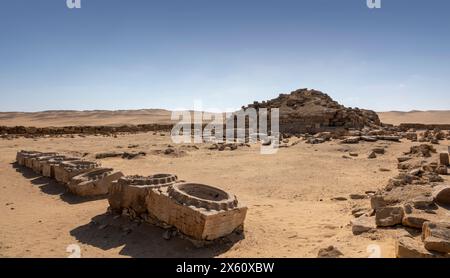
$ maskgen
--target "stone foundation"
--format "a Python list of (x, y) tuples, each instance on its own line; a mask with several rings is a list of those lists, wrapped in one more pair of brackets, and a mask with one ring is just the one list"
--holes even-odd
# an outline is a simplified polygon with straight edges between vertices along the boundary
[(57, 153), (45, 153), (40, 156), (32, 158), (31, 161), (33, 171), (38, 174), (42, 174), (42, 169), (44, 162), (54, 158), (63, 157)]

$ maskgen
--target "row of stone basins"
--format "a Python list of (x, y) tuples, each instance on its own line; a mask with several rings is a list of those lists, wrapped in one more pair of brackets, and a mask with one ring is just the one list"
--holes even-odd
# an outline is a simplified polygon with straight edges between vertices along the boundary
[(239, 203), (236, 196), (217, 187), (203, 184), (191, 183), (179, 180), (177, 176), (172, 174), (156, 174), (148, 176), (125, 176), (119, 171), (109, 168), (102, 167), (99, 163), (54, 152), (20, 151), (16, 155), (17, 164), (31, 169), (36, 173), (46, 177), (54, 179), (71, 193), (82, 197), (107, 196), (109, 203), (109, 210), (133, 218), (139, 218), (164, 227), (173, 227), (188, 238), (201, 241), (212, 241), (228, 235), (236, 231), (242, 231), (247, 211), (247, 207)]

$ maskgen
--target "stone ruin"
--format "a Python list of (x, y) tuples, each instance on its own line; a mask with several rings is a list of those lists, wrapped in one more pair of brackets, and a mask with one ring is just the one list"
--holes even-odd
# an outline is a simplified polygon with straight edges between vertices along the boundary
[(444, 180), (441, 175), (448, 175), (449, 153), (440, 153), (436, 162), (437, 151), (431, 145), (423, 144), (418, 146), (414, 146), (402, 156), (398, 157), (398, 164), (399, 174), (391, 179), (385, 187), (371, 196), (370, 205), (372, 210), (359, 214), (360, 209), (354, 209), (353, 213), (356, 218), (351, 221), (353, 234), (357, 235), (376, 232), (377, 227), (401, 227), (405, 230), (400, 230), (396, 243), (396, 256), (400, 258), (435, 258), (450, 257), (450, 185), (443, 184)]
[(139, 219), (165, 228), (174, 227), (184, 236), (191, 240), (203, 242), (211, 242), (243, 228), (247, 207), (240, 204), (235, 196), (218, 188), (206, 185), (179, 181), (177, 175), (167, 174), (157, 174), (145, 177), (141, 176), (126, 176), (110, 168), (101, 168), (98, 163), (84, 160), (76, 157), (69, 157), (56, 153), (47, 153), (32, 151), (21, 151), (17, 153), (16, 159), (18, 164), (32, 169), (36, 172), (48, 177), (54, 178), (60, 183), (65, 185), (71, 193), (81, 196), (95, 196), (108, 194), (109, 210), (128, 216), (132, 219)]
[(148, 195), (146, 201), (149, 214), (159, 220), (175, 227), (184, 234), (197, 240), (213, 240), (227, 235), (238, 229), (242, 229), (246, 214), (248, 208), (238, 203), (236, 196), (215, 187), (201, 184), (191, 183), (176, 183), (168, 187), (156, 188), (151, 190)]
[(18, 164), (30, 168), (35, 172), (49, 178), (55, 178), (58, 182), (67, 186), (70, 192), (82, 196), (89, 196), (104, 195), (108, 193), (108, 189), (111, 183), (124, 175), (119, 172), (114, 172), (113, 169), (105, 168), (99, 168), (99, 164), (95, 162), (86, 161), (76, 157), (69, 157), (54, 152), (48, 153), (33, 151), (21, 151), (17, 153), (16, 158)]
[(374, 111), (355, 108), (348, 108), (338, 103), (326, 94), (316, 90), (300, 89), (287, 94), (280, 94), (278, 98), (261, 102), (255, 102), (243, 108), (244, 110), (248, 108), (254, 108), (258, 111), (261, 107), (269, 109), (275, 108), (279, 108), (280, 125), (279, 130), (282, 133), (296, 134), (307, 133), (313, 134), (325, 131), (333, 131), (351, 128), (360, 129), (365, 127), (376, 128), (382, 125), (377, 115)]
[(57, 182), (65, 185), (69, 183), (73, 177), (90, 171), (96, 169), (100, 167), (100, 164), (95, 162), (83, 160), (76, 160), (72, 161), (65, 161), (61, 162), (59, 166), (55, 167), (55, 178)]
[(116, 181), (123, 176), (122, 172), (116, 172), (111, 168), (98, 168), (91, 171), (86, 172), (73, 177), (67, 186), (70, 192), (76, 195), (81, 196), (93, 196), (104, 195), (108, 194), (110, 185), (115, 181)]
[(68, 157), (64, 155), (59, 155), (61, 156), (56, 156), (47, 160), (41, 161), (42, 167), (42, 174), (44, 177), (55, 178), (55, 168), (59, 167), (63, 162), (66, 162), (80, 160), (80, 158), (74, 157)]
[(120, 178), (119, 180), (111, 185), (108, 199), (111, 209), (121, 213), (125, 208), (133, 218), (147, 212), (146, 197), (151, 188), (163, 187), (168, 186), (178, 181), (178, 177), (176, 175), (168, 174), (158, 174), (145, 177), (141, 176), (128, 176)]
[(128, 216), (132, 219), (140, 219), (164, 227), (174, 227), (184, 235), (192, 239), (202, 241), (210, 241), (225, 236), (242, 227), (245, 219), (247, 208), (239, 204), (236, 197), (218, 188), (206, 185), (181, 182), (175, 175), (167, 174), (158, 174), (147, 177), (135, 176), (122, 177), (111, 185), (108, 198), (111, 210)]

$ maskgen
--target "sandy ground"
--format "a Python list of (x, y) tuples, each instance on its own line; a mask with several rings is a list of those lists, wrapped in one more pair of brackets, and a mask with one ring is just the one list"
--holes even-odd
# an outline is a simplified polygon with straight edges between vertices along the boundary
[[(55, 127), (81, 125), (114, 125), (137, 124), (146, 124), (157, 123), (161, 124), (174, 123), (171, 119), (171, 112), (167, 110), (157, 109), (144, 109), (140, 110), (102, 111), (101, 110), (93, 111), (53, 111), (29, 113), (15, 112), (0, 112), (0, 126), (27, 126), (44, 127), (53, 126)], [(382, 122), (391, 124), (410, 123), (437, 124), (450, 124), (450, 110), (448, 111), (424, 111), (402, 112), (380, 112), (378, 114)]]
[[(395, 229), (378, 230), (375, 234), (353, 236), (349, 222), (352, 218), (351, 211), (354, 206), (369, 206), (369, 200), (350, 200), (349, 194), (375, 190), (385, 185), (389, 178), (396, 174), (396, 157), (410, 148), (411, 142), (396, 143), (384, 142), (343, 145), (333, 142), (317, 145), (300, 144), (284, 149), (273, 155), (260, 155), (258, 145), (240, 148), (235, 151), (222, 151), (209, 150), (202, 144), (199, 150), (185, 148), (187, 155), (176, 157), (150, 153), (156, 150), (163, 150), (171, 143), (170, 137), (147, 133), (134, 135), (121, 135), (117, 137), (84, 137), (0, 140), (0, 257), (68, 257), (67, 245), (78, 244), (84, 257), (316, 257), (319, 249), (333, 244), (348, 257), (369, 257), (367, 247), (372, 244), (379, 244), (382, 257), (394, 257), (394, 243)], [(102, 164), (122, 171), (126, 174), (174, 173), (184, 180), (219, 186), (237, 195), (240, 202), (247, 204), (249, 209), (245, 225), (244, 238), (237, 242), (226, 242), (217, 246), (197, 248), (186, 240), (175, 238), (168, 241), (162, 238), (163, 230), (147, 224), (138, 225), (122, 218), (116, 219), (106, 213), (108, 202), (104, 199), (82, 199), (65, 192), (64, 187), (46, 178), (39, 177), (29, 170), (14, 165), (16, 151), (23, 149), (87, 154), (86, 158), (92, 159), (97, 152), (127, 149), (128, 144), (138, 144), (137, 151), (147, 151), (147, 156), (131, 160), (112, 158), (100, 160)], [(367, 159), (367, 150), (379, 145), (387, 146), (387, 153), (373, 160)], [(348, 151), (359, 152), (359, 157), (349, 159), (343, 157)], [(347, 197), (348, 201), (334, 201), (330, 199), (339, 196)], [(446, 151), (447, 141), (436, 147)], [(123, 232), (124, 226), (133, 230), (129, 235)], [(379, 168), (389, 168), (391, 172), (382, 172)]]
[(434, 124), (450, 124), (450, 110), (443, 110), (441, 111), (422, 111), (400, 112), (393, 111), (391, 112), (378, 112), (380, 119), (383, 123), (398, 125), (402, 123), (411, 123)]

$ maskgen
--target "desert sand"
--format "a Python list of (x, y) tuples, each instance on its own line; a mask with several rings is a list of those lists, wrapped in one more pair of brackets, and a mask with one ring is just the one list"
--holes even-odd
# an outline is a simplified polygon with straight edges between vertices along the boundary
[[(120, 135), (116, 138), (95, 136), (68, 138), (17, 139), (0, 141), (0, 176), (2, 180), (0, 190), (0, 257), (67, 257), (66, 247), (71, 244), (80, 244), (82, 257), (316, 257), (319, 249), (331, 245), (335, 246), (348, 257), (369, 257), (368, 246), (372, 244), (380, 245), (382, 257), (394, 257), (394, 229), (379, 230), (375, 233), (354, 237), (349, 223), (352, 218), (351, 211), (355, 206), (368, 207), (368, 200), (350, 200), (349, 194), (361, 194), (381, 188), (396, 171), (396, 157), (414, 143), (407, 142), (399, 143), (388, 142), (362, 143), (355, 145), (343, 145), (333, 141), (318, 145), (299, 144), (281, 149), (274, 155), (261, 155), (258, 145), (221, 152), (207, 149), (205, 145), (200, 145), (198, 150), (184, 146), (175, 146), (186, 153), (180, 156), (166, 156), (155, 151), (165, 149), (171, 143), (170, 136), (150, 133), (132, 135)], [(147, 224), (138, 225), (125, 219), (113, 219), (106, 214), (108, 203), (105, 199), (85, 199), (66, 193), (64, 187), (49, 179), (38, 176), (31, 171), (14, 165), (16, 152), (24, 148), (45, 151), (54, 151), (82, 155), (89, 159), (94, 159), (95, 153), (126, 148), (130, 144), (140, 145), (136, 150), (147, 151), (147, 156), (131, 160), (112, 158), (99, 160), (103, 165), (121, 170), (126, 174), (176, 173), (181, 179), (215, 185), (232, 192), (249, 207), (243, 240), (233, 243), (197, 248), (188, 241), (176, 238), (166, 241), (162, 236), (164, 230)], [(387, 147), (386, 154), (370, 161), (366, 155), (370, 148), (381, 145)], [(349, 151), (360, 153), (359, 158), (343, 158)], [(449, 142), (445, 141), (437, 148), (443, 152)], [(334, 201), (334, 197), (346, 197), (347, 201)], [(133, 229), (130, 234), (123, 234), (124, 227)], [(386, 167), (390, 172), (380, 171)]]

